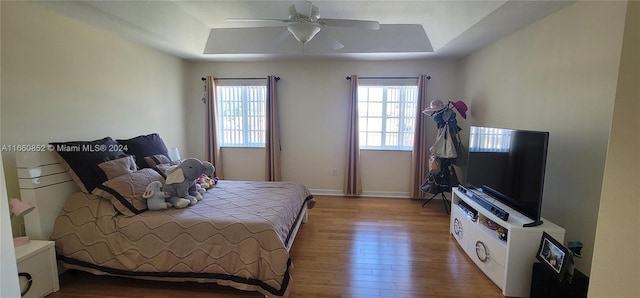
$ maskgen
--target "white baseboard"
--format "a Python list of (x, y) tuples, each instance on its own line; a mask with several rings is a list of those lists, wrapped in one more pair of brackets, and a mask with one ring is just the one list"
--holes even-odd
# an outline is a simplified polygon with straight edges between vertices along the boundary
[(334, 196), (342, 196), (344, 195), (342, 191), (343, 190), (338, 190), (322, 189), (309, 189), (312, 195)]
[[(359, 196), (364, 197), (373, 197), (394, 198), (410, 198), (409, 192), (394, 192), (372, 191), (365, 191)], [(310, 189), (311, 195), (335, 196), (344, 196), (343, 192), (342, 190), (322, 189)]]
[(393, 192), (373, 191), (364, 191), (362, 195), (360, 196), (373, 197), (380, 197), (399, 198), (410, 198), (409, 193), (410, 192)]

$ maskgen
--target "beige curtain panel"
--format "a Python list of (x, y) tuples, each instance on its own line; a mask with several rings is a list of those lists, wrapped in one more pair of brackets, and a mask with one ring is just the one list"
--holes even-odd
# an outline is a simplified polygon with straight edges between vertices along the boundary
[(356, 196), (362, 194), (362, 190), (360, 164), (359, 133), (358, 120), (359, 122), (358, 103), (358, 78), (356, 75), (352, 75), (350, 81), (349, 115), (347, 151), (347, 158), (345, 168), (345, 177), (343, 193), (346, 195)]
[(429, 146), (427, 143), (427, 117), (423, 117), (422, 111), (428, 107), (427, 92), (427, 87), (428, 75), (420, 75), (418, 81), (418, 99), (416, 109), (416, 113), (414, 129), (414, 140), (412, 152), (412, 157), (410, 183), (410, 197), (417, 198), (422, 196), (421, 185), (424, 178), (426, 177), (428, 170), (427, 162), (429, 158)]
[(215, 79), (211, 76), (207, 76), (205, 80), (205, 96), (204, 96), (206, 107), (206, 157), (215, 167), (215, 174), (213, 174), (221, 179), (225, 178), (224, 177), (222, 163), (221, 152), (217, 134), (219, 120), (217, 116), (218, 107), (216, 87)]
[(267, 83), (266, 113), (265, 146), (265, 181), (281, 181), (281, 151), (280, 132), (278, 107), (277, 84), (277, 78), (274, 76), (267, 76)]

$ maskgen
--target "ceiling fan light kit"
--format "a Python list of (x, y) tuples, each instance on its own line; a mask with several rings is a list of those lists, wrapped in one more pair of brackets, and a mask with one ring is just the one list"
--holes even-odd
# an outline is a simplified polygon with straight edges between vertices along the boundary
[(288, 31), (300, 42), (304, 44), (311, 40), (321, 29), (320, 26), (308, 23), (295, 23), (287, 26)]
[[(296, 1), (289, 8), (288, 12), (289, 14), (287, 19), (259, 18), (227, 18), (228, 21), (255, 21), (278, 22), (286, 25), (288, 30), (300, 43), (305, 44), (311, 40), (317, 33), (321, 31), (322, 27), (347, 27), (374, 30), (378, 30), (380, 26), (377, 21), (351, 20), (349, 19), (324, 19), (320, 17), (319, 9), (309, 1)], [(335, 44), (340, 44), (340, 46), (332, 48), (340, 49), (343, 45), (336, 41)]]

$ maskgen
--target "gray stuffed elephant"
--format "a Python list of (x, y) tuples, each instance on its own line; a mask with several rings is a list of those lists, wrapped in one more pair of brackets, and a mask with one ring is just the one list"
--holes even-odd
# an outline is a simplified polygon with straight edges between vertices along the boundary
[(163, 191), (169, 194), (167, 201), (176, 208), (184, 208), (190, 205), (194, 205), (198, 201), (195, 196), (198, 194), (195, 183), (197, 178), (204, 174), (209, 176), (213, 176), (215, 169), (211, 163), (207, 162), (202, 162), (195, 158), (187, 158), (177, 165), (169, 168), (166, 172), (166, 176), (167, 176)]

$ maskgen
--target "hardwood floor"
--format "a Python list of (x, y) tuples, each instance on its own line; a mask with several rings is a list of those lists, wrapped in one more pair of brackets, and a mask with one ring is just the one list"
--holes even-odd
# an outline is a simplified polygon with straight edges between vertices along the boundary
[[(454, 239), (449, 233), (449, 218), (441, 201), (435, 200), (422, 208), (419, 200), (380, 198), (354, 198), (316, 196), (318, 204), (309, 212), (309, 222), (302, 225), (291, 251), (294, 266), (291, 271), (292, 281), (288, 297), (502, 297), (500, 290), (481, 272), (456, 244)], [(52, 294), (47, 297), (261, 297), (259, 293), (246, 292), (209, 284), (156, 282), (103, 276), (95, 276), (79, 272), (67, 272), (61, 276), (60, 291)]]

